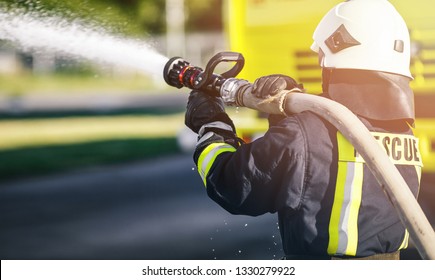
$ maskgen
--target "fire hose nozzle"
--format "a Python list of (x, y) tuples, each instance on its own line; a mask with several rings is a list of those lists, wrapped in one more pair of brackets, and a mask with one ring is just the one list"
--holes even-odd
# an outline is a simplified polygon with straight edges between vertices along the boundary
[[(166, 64), (164, 68), (163, 75), (165, 82), (169, 85), (177, 88), (181, 88), (185, 86), (190, 87), (189, 80), (185, 81), (186, 72), (190, 67), (190, 63), (180, 57), (172, 57)], [(198, 68), (198, 71), (202, 71), (202, 69)]]
[[(204, 71), (202, 68), (190, 65), (190, 63), (180, 57), (171, 58), (166, 64), (164, 68), (163, 75), (165, 82), (169, 85), (178, 88), (186, 87), (192, 89), (202, 90), (214, 96), (221, 96), (221, 92), (226, 96), (228, 101), (233, 100), (230, 96), (234, 95), (231, 90), (236, 85), (241, 84), (233, 78), (243, 69), (244, 63), (244, 58), (240, 53), (230, 52), (220, 52), (211, 58)], [(217, 65), (222, 62), (235, 62), (235, 65), (229, 70), (221, 74), (215, 74), (214, 71)], [(223, 85), (226, 85), (223, 90), (222, 87)]]

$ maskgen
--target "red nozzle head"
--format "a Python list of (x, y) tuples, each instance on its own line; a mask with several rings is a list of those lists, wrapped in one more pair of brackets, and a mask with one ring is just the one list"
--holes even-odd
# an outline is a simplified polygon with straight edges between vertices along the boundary
[(184, 68), (189, 65), (189, 63), (180, 57), (172, 57), (166, 64), (164, 68), (163, 75), (165, 82), (169, 85), (177, 88), (181, 88), (184, 86), (179, 80), (179, 76), (183, 69)]
[(181, 88), (184, 86), (193, 89), (195, 88), (195, 80), (202, 72), (202, 68), (190, 66), (190, 63), (179, 57), (174, 57), (169, 60), (166, 64), (164, 68), (163, 74), (165, 82), (169, 85), (177, 88)]

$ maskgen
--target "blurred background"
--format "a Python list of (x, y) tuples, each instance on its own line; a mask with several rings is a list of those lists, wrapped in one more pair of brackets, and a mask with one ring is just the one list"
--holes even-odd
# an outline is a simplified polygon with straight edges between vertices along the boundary
[[(309, 93), (320, 94), (320, 70), (317, 65), (317, 56), (309, 50), (312, 32), (321, 18), (337, 1), (303, 0), (206, 0), (0, 0), (0, 259), (275, 259), (283, 257), (276, 216), (247, 217), (230, 215), (213, 203), (207, 196), (192, 159), (195, 137), (184, 126), (184, 112), (188, 91), (170, 88), (164, 84), (157, 61), (166, 61), (165, 57), (182, 56), (193, 64), (203, 67), (216, 52), (227, 50), (242, 52), (246, 60), (245, 68), (239, 76), (252, 81), (258, 76), (276, 73), (288, 74), (303, 83)], [(435, 63), (435, 19), (428, 0), (391, 0), (407, 22), (411, 33), (413, 83), (417, 118), (415, 132), (419, 138), (424, 165), (419, 202), (431, 223), (435, 223)], [(262, 134), (267, 126), (266, 121), (254, 111), (242, 108), (228, 108), (240, 136), (249, 141)], [(419, 259), (412, 242), (402, 256), (408, 259)], [(127, 65), (128, 51), (117, 46), (126, 46), (135, 60)], [(36, 33), (36, 28), (42, 24), (46, 33)], [(71, 53), (72, 46), (78, 46), (79, 51)], [(99, 54), (89, 55), (96, 50), (102, 50)]]

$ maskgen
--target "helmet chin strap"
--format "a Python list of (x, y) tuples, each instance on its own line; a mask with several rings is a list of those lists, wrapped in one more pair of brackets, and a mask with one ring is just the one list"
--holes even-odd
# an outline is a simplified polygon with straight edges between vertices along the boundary
[(332, 68), (322, 68), (322, 89), (323, 93), (329, 94), (329, 87), (331, 74), (333, 70)]
[(343, 69), (323, 68), (322, 73), (323, 84), (322, 85), (323, 91), (328, 94), (331, 99), (342, 104), (358, 115), (373, 120), (389, 121), (394, 120), (405, 120), (413, 124), (415, 118), (413, 93), (409, 85), (410, 78), (400, 75), (385, 72), (351, 69)]

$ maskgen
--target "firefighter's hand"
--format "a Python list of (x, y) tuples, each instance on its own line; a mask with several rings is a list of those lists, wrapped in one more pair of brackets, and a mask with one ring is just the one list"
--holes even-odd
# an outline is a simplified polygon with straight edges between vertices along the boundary
[(251, 93), (257, 97), (257, 98), (266, 99), (278, 93), (283, 90), (290, 90), (296, 88), (303, 89), (302, 85), (297, 83), (294, 79), (288, 76), (277, 74), (265, 76), (259, 78), (254, 82), (253, 87)]
[(219, 97), (215, 97), (207, 94), (200, 91), (193, 90), (190, 94), (188, 100), (185, 117), (185, 122), (186, 126), (190, 128), (193, 132), (197, 133), (203, 125), (213, 122), (217, 121), (221, 121), (227, 123), (232, 127), (234, 127), (233, 123), (225, 112), (224, 104), (223, 100)]

